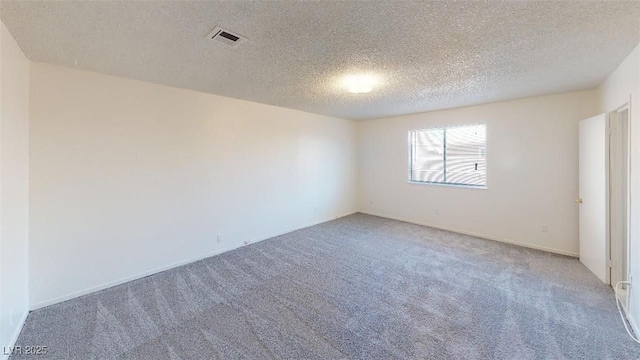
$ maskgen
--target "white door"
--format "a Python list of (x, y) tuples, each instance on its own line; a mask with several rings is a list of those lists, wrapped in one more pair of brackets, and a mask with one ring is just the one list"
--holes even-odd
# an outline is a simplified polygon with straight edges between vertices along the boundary
[(599, 278), (605, 283), (609, 283), (608, 252), (608, 222), (607, 218), (608, 210), (608, 136), (607, 132), (608, 126), (608, 120), (606, 114), (603, 114), (581, 121), (579, 125), (579, 200), (579, 223), (580, 261)]

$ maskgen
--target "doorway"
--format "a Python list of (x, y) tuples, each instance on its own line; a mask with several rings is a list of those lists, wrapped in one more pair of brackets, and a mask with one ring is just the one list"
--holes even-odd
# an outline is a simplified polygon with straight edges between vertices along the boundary
[[(627, 105), (609, 114), (609, 129), (610, 133), (609, 150), (609, 249), (610, 284), (614, 286), (621, 281), (627, 281), (628, 269), (628, 247), (629, 181), (629, 109)], [(626, 285), (619, 287), (618, 296), (626, 311), (627, 297)]]

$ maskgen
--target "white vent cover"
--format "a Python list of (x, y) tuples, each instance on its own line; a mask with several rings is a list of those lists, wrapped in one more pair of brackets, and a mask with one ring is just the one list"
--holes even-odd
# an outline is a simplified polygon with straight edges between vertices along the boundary
[(208, 35), (208, 38), (213, 40), (221, 44), (225, 45), (229, 47), (236, 47), (247, 40), (246, 38), (242, 36), (223, 29), (219, 27), (215, 27), (213, 31)]

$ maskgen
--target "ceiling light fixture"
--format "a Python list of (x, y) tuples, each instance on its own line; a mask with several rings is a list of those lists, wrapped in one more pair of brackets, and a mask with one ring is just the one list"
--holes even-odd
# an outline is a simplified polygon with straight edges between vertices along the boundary
[(342, 85), (351, 93), (367, 93), (371, 91), (378, 81), (376, 77), (371, 75), (363, 74), (358, 75), (351, 75), (345, 76), (342, 80)]

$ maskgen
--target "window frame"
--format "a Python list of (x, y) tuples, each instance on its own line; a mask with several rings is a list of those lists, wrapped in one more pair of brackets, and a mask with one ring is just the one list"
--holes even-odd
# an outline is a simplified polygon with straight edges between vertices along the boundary
[[(407, 134), (408, 144), (408, 184), (433, 186), (454, 187), (481, 190), (487, 190), (489, 182), (488, 169), (488, 142), (489, 137), (487, 124), (479, 122), (480, 123), (473, 123), (435, 126), (431, 127), (414, 129), (409, 129)], [(478, 185), (457, 183), (441, 182), (417, 181), (412, 179), (413, 151), (413, 142), (412, 136), (414, 132), (430, 130), (438, 130), (442, 129), (445, 130), (444, 140), (444, 146), (446, 150), (446, 129), (449, 128), (471, 126), (475, 125), (483, 125), (485, 128), (485, 161), (486, 165), (485, 176), (485, 185)], [(444, 157), (444, 165), (443, 163), (446, 180), (446, 151)]]

